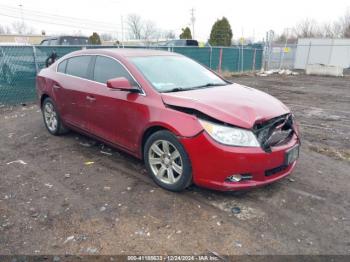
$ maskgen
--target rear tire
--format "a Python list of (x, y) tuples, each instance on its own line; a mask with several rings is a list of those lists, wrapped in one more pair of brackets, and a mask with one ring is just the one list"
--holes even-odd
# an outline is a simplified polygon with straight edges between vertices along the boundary
[(156, 132), (149, 137), (146, 142), (144, 148), (144, 159), (147, 170), (149, 174), (155, 182), (156, 184), (165, 189), (176, 192), (181, 191), (188, 187), (192, 182), (192, 169), (190, 160), (184, 148), (175, 135), (168, 131), (162, 130)]
[(45, 125), (50, 134), (57, 136), (69, 132), (69, 129), (65, 127), (61, 120), (61, 119), (54, 103), (52, 99), (48, 97), (43, 101), (42, 106), (42, 112)]

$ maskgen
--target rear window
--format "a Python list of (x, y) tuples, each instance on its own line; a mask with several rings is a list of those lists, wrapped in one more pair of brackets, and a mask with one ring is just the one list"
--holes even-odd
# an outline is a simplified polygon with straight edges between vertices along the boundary
[(198, 41), (196, 40), (186, 40), (186, 45), (189, 46), (198, 46)]
[(66, 70), (67, 60), (65, 60), (59, 64), (57, 70), (58, 72), (65, 73)]
[(88, 38), (86, 37), (61, 37), (60, 40), (61, 45), (87, 45), (88, 43)]
[(88, 70), (90, 62), (92, 58), (92, 56), (79, 56), (77, 57), (69, 58), (67, 64), (66, 69), (66, 73), (70, 75), (79, 77), (84, 78), (88, 78)]

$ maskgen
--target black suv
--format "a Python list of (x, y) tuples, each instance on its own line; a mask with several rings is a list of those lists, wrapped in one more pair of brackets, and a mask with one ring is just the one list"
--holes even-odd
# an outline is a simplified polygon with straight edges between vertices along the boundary
[(178, 47), (189, 46), (198, 47), (198, 45), (199, 45), (197, 40), (187, 39), (180, 39), (178, 40), (171, 40), (167, 42), (166, 42), (164, 46), (173, 47)]
[(57, 46), (62, 45), (62, 46), (81, 45), (89, 45), (89, 39), (88, 37), (80, 36), (59, 36), (55, 37), (50, 37), (45, 39), (41, 41), (40, 45), (47, 46)]

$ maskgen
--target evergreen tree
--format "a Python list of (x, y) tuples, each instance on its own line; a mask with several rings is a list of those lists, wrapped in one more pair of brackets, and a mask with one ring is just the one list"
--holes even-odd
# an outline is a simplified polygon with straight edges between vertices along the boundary
[(230, 24), (226, 17), (221, 18), (223, 19), (219, 19), (213, 24), (211, 32), (209, 42), (212, 46), (231, 46), (232, 36), (233, 36)]
[(189, 27), (185, 27), (187, 28), (182, 28), (182, 33), (180, 35), (180, 39), (192, 39), (192, 36), (191, 31)]
[(93, 32), (93, 33), (89, 38), (89, 43), (93, 45), (101, 45), (101, 40), (99, 35), (95, 32)]

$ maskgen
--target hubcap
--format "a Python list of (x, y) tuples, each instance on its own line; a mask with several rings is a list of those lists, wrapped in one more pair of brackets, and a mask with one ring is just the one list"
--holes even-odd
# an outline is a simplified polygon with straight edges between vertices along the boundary
[(182, 175), (183, 171), (183, 163), (179, 152), (175, 146), (171, 143), (165, 140), (156, 140), (152, 145), (149, 150), (148, 155), (149, 162), (153, 173), (157, 179), (164, 183), (169, 184), (174, 184), (179, 180)]
[(50, 103), (46, 103), (44, 107), (44, 116), (45, 122), (48, 128), (51, 132), (55, 132), (57, 128), (58, 123), (57, 119), (57, 115), (53, 105)]

